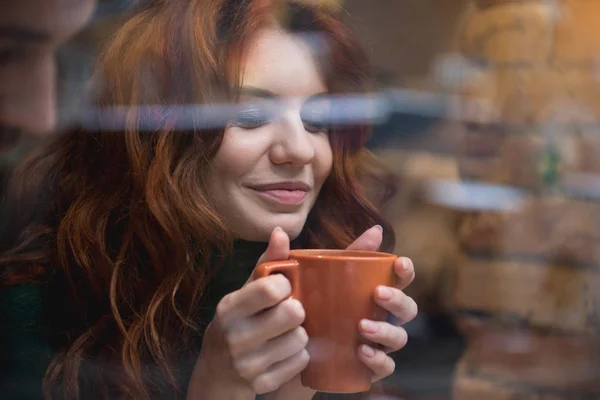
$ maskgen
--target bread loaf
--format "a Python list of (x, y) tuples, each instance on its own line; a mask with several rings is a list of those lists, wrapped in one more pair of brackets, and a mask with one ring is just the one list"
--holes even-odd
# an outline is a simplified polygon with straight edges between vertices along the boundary
[(532, 65), (548, 62), (551, 52), (556, 8), (548, 2), (533, 2), (517, 3), (510, 2), (500, 6), (474, 10), (467, 17), (462, 31), (460, 48), (464, 55), (471, 58), (495, 65)]
[(517, 209), (506, 211), (471, 212), (465, 215), (460, 222), (458, 236), (461, 247), (468, 253), (482, 253), (502, 257), (522, 257), (553, 262), (570, 263), (600, 269), (600, 226), (597, 222), (600, 218), (600, 203), (564, 198), (546, 198), (530, 197), (523, 200)]
[[(600, 126), (597, 127), (591, 126), (588, 128), (583, 128), (578, 131), (579, 141), (579, 146), (578, 150), (579, 158), (579, 167), (578, 172), (592, 174), (600, 174)], [(594, 181), (596, 185), (598, 185), (598, 181)]]
[(462, 362), (457, 365), (453, 382), (452, 397), (453, 400), (555, 400), (594, 399), (598, 398), (598, 392), (586, 390), (562, 389), (543, 387), (528, 383), (516, 384), (482, 375), (468, 367), (469, 366)]
[(539, 121), (544, 121), (548, 124), (559, 124), (564, 127), (575, 128), (587, 127), (588, 125), (597, 126), (600, 121), (600, 75), (595, 67), (586, 69), (569, 67), (561, 69), (560, 78), (560, 91), (548, 101), (545, 108), (540, 109), (541, 113), (539, 117)]
[[(595, 95), (600, 92), (597, 88), (586, 88), (582, 93), (578, 90), (586, 83), (581, 83), (582, 77), (572, 77), (570, 86), (577, 89), (572, 90), (575, 94), (569, 93), (569, 86), (565, 82), (565, 77), (559, 72), (545, 67), (535, 68), (524, 66), (516, 66), (508, 68), (484, 68), (464, 79), (459, 87), (462, 103), (454, 107), (463, 110), (457, 114), (467, 123), (492, 124), (504, 126), (506, 131), (511, 132), (536, 129), (540, 131), (549, 123), (548, 114), (571, 113), (569, 104), (575, 105), (582, 103), (583, 93), (588, 93), (589, 100), (584, 100), (588, 102), (595, 99)], [(593, 85), (591, 78), (587, 80), (588, 85)]]
[(544, 176), (540, 172), (538, 167), (542, 156), (544, 143), (542, 137), (528, 134), (501, 134), (481, 133), (482, 137), (477, 137), (478, 132), (465, 132), (461, 155), (459, 154), (457, 160), (459, 172), (462, 178), (470, 180), (477, 180), (486, 182), (520, 187), (532, 189), (539, 188), (543, 183)]
[(515, 384), (527, 384), (541, 387), (564, 390), (568, 389), (573, 390), (596, 391), (600, 390), (600, 371), (597, 367), (600, 355), (600, 341), (597, 336), (592, 334), (574, 335), (502, 326), (491, 324), (482, 324), (479, 329), (472, 334), (469, 346), (461, 361), (470, 371), (477, 371), (478, 375)]
[(563, 0), (560, 16), (555, 27), (554, 36), (554, 44), (552, 52), (552, 63), (557, 66), (561, 67), (568, 66), (589, 66), (597, 62), (600, 56), (600, 15), (600, 3), (596, 1), (582, 0)]
[(540, 261), (478, 257), (465, 255), (465, 259), (459, 263), (454, 272), (454, 303), (457, 309), (477, 312), (491, 315), (494, 319), (522, 325), (574, 332), (596, 332), (600, 330), (600, 276), (598, 271), (561, 264), (553, 264)]

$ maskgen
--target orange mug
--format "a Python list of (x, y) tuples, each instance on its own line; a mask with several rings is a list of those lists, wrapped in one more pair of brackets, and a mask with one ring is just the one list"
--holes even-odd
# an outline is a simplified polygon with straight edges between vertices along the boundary
[(393, 266), (397, 256), (392, 254), (371, 251), (306, 249), (308, 250), (291, 250), (289, 260), (267, 262), (258, 266), (252, 275), (256, 279), (277, 273), (285, 274), (292, 286), (292, 296), (301, 302), (306, 312), (305, 320), (303, 325), (309, 337), (308, 350), (310, 362), (302, 373), (302, 385), (320, 392), (339, 393), (353, 393), (369, 391), (371, 385), (372, 373), (358, 357), (357, 353), (359, 345), (367, 342), (360, 334), (358, 329), (359, 321), (364, 318), (377, 321), (385, 321), (388, 313), (374, 302), (375, 288), (380, 285), (393, 286), (395, 278)]

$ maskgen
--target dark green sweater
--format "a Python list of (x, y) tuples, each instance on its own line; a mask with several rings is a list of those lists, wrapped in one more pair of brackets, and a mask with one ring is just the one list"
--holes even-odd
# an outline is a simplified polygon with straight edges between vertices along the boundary
[[(44, 326), (47, 322), (47, 316), (44, 310), (44, 299), (48, 294), (46, 285), (29, 284), (11, 287), (0, 295), (0, 399), (42, 399), (42, 380), (53, 356), (57, 355), (58, 349), (52, 347), (44, 337)], [(265, 243), (252, 243), (239, 241), (235, 243), (233, 256), (225, 262), (210, 285), (206, 300), (202, 311), (202, 325), (206, 325), (213, 318), (216, 305), (223, 296), (240, 288), (249, 277), (259, 257), (267, 247)], [(182, 388), (186, 388), (195, 359), (182, 356), (182, 363), (180, 367)], [(93, 392), (88, 393), (84, 388), (81, 393), (81, 400), (94, 399), (100, 397)], [(201, 346), (202, 337), (199, 335), (194, 351), (198, 352)], [(168, 394), (159, 398), (171, 398)]]

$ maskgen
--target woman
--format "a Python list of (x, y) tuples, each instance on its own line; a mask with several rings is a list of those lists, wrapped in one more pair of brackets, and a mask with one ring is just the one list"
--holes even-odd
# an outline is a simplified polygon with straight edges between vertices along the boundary
[[(394, 234), (364, 193), (362, 183), (374, 174), (364, 145), (368, 131), (364, 126), (326, 126), (327, 95), (367, 92), (369, 86), (366, 57), (342, 23), (328, 10), (303, 4), (250, 0), (156, 0), (134, 14), (115, 35), (100, 60), (97, 76), (99, 107), (117, 110), (126, 105), (125, 130), (114, 131), (104, 124), (100, 133), (76, 131), (58, 138), (23, 165), (13, 178), (9, 201), (9, 223), (3, 243), (3, 295), (7, 311), (3, 328), (4, 364), (16, 391), (33, 388), (43, 379), (47, 398), (134, 398), (251, 399), (262, 393), (268, 398), (310, 399), (315, 393), (299, 385), (299, 374), (308, 362), (302, 305), (289, 297), (290, 283), (279, 275), (252, 281), (248, 278), (257, 263), (288, 258), (290, 247), (391, 249)], [(377, 381), (393, 372), (393, 361), (385, 354), (405, 346), (406, 334), (398, 325), (361, 320), (360, 332), (378, 347), (364, 346), (357, 350)], [(374, 300), (404, 323), (416, 315), (416, 304), (399, 290), (411, 282), (415, 271), (409, 260), (400, 258), (395, 267), (399, 278), (398, 288), (379, 287)], [(209, 120), (198, 116), (188, 128), (184, 105), (230, 105), (236, 110), (221, 128), (208, 127)], [(388, 189), (383, 180), (375, 180), (371, 189)], [(157, 104), (168, 104), (152, 116), (147, 111)]]

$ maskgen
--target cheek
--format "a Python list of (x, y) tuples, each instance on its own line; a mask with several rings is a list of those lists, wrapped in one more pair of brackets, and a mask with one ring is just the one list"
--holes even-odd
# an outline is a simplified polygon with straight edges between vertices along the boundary
[(247, 133), (236, 127), (226, 128), (221, 145), (212, 162), (213, 170), (213, 174), (218, 176), (222, 179), (233, 179), (242, 177), (249, 172), (252, 171), (260, 159), (263, 152), (261, 143)]
[(329, 175), (331, 171), (332, 167), (332, 158), (333, 160), (332, 150), (329, 139), (328, 135), (319, 135), (315, 137), (314, 147), (315, 145), (315, 177), (321, 185)]

